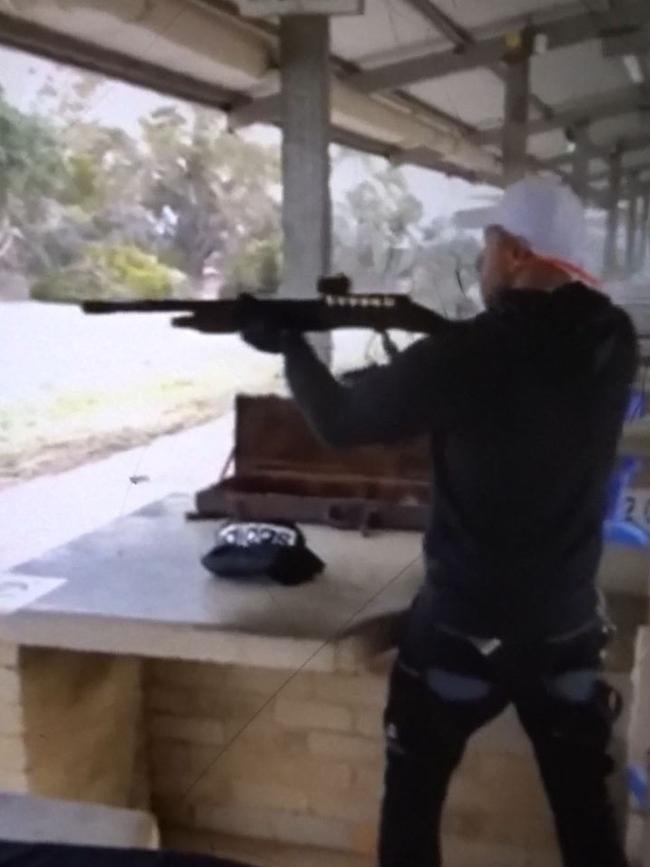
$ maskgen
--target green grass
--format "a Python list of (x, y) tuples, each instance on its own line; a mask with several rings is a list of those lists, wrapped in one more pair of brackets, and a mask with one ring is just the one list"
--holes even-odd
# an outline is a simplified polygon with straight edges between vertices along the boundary
[(0, 404), (0, 487), (46, 472), (56, 472), (117, 450), (140, 445), (160, 435), (183, 429), (217, 418), (227, 410), (235, 393), (240, 390), (267, 390), (272, 387), (277, 366), (274, 362), (237, 374), (231, 371), (213, 370), (192, 378), (174, 377), (134, 381), (109, 391), (59, 391), (40, 401)]

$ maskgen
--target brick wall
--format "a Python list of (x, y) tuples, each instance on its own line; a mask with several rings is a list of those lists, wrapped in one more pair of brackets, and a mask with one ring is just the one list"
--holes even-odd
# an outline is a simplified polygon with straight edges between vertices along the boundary
[(24, 792), (28, 790), (26, 753), (22, 736), (23, 728), (18, 648), (13, 645), (0, 643), (0, 787), (6, 791)]
[[(182, 842), (185, 848), (211, 849), (236, 839), (276, 849), (292, 845), (286, 865), (302, 851), (347, 853), (354, 867), (372, 863), (383, 769), (383, 741), (380, 721), (385, 700), (387, 667), (355, 672), (347, 656), (339, 672), (324, 671), (318, 664), (295, 675), (275, 669), (115, 657), (0, 646), (0, 788), (134, 807), (147, 807), (150, 794), (167, 843)], [(469, 867), (488, 857), (506, 867), (519, 867), (524, 852), (529, 864), (550, 867), (556, 849), (552, 825), (528, 745), (511, 712), (476, 736), (453, 783), (444, 823), (444, 841), (448, 856)], [(610, 594), (611, 610), (620, 628), (608, 661), (609, 675), (629, 698), (629, 671), (633, 663), (635, 630), (647, 617), (647, 600)], [(624, 759), (626, 719), (617, 729), (616, 751)]]
[[(636, 645), (635, 662), (633, 673), (635, 693), (630, 713), (630, 722), (628, 744), (628, 760), (633, 766), (650, 770), (650, 626), (639, 629)], [(634, 798), (630, 798), (628, 822), (628, 853), (633, 864), (650, 867), (650, 814), (648, 810), (643, 810)]]
[[(200, 849), (219, 850), (220, 841), (233, 836), (345, 851), (370, 861), (375, 845), (383, 765), (382, 713), (386, 692), (386, 674), (370, 673), (348, 674), (300, 673), (287, 683), (287, 673), (188, 663), (154, 662), (149, 667), (146, 703), (150, 728), (153, 806), (163, 828), (163, 839)], [(471, 864), (491, 851), (501, 864), (517, 863), (525, 846), (533, 864), (536, 851), (543, 862), (556, 847), (551, 822), (529, 748), (510, 714), (483, 731), (469, 751), (454, 781), (444, 824), (445, 845), (449, 853)]]
[(376, 826), (377, 796), (381, 783), (382, 747), (379, 722), (385, 695), (385, 678), (380, 675), (338, 675), (306, 671), (287, 682), (289, 674), (262, 669), (187, 663), (153, 662), (148, 669), (147, 708), (149, 716), (153, 803), (164, 829), (189, 828), (364, 853), (372, 848)]
[[(146, 665), (146, 711), (148, 720), (153, 804), (168, 842), (217, 851), (224, 840), (240, 838), (342, 851), (371, 864), (375, 845), (383, 765), (381, 719), (386, 693), (386, 671), (338, 672), (304, 671), (292, 677), (286, 672), (255, 668), (153, 660)], [(523, 851), (530, 864), (551, 865), (557, 857), (552, 821), (529, 745), (510, 711), (475, 737), (453, 782), (443, 825), (444, 844), (449, 855), (467, 865), (481, 863), (488, 853), (503, 865), (520, 865)], [(608, 677), (628, 698), (636, 626), (648, 616), (641, 600), (611, 593), (610, 606), (620, 628), (608, 658)], [(614, 748), (621, 765), (625, 758), (626, 717), (618, 723)], [(620, 774), (614, 785), (622, 804), (622, 778)]]

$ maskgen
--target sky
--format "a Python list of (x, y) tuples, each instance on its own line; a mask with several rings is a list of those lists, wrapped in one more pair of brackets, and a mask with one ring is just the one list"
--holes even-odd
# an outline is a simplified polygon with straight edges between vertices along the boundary
[[(46, 106), (37, 94), (50, 75), (58, 90), (70, 87), (76, 76), (76, 71), (40, 58), (0, 46), (0, 85), (6, 98), (15, 106), (24, 111), (43, 111)], [(475, 187), (459, 179), (450, 179), (436, 172), (405, 166), (402, 170), (410, 189), (423, 204), (425, 223), (435, 219), (450, 218), (456, 211), (476, 206), (489, 191), (483, 187)], [(168, 102), (171, 98), (108, 78), (95, 94), (87, 119), (122, 128), (136, 138), (139, 133), (139, 118)], [(346, 192), (367, 176), (367, 159), (352, 157), (337, 164), (331, 175), (331, 189), (334, 200), (342, 198)], [(238, 134), (262, 143), (280, 145), (280, 132), (274, 127), (257, 125)], [(370, 164), (380, 170), (385, 163), (380, 158), (373, 158)]]

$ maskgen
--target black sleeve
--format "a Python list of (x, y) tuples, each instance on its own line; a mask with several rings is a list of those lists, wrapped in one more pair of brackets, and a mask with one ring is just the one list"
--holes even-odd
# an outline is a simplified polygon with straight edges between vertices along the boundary
[(610, 386), (617, 388), (628, 389), (634, 382), (640, 363), (640, 357), (637, 333), (630, 317), (622, 308), (614, 307), (607, 323), (608, 330), (601, 343), (596, 354), (596, 370), (604, 375)]
[(453, 358), (459, 354), (450, 350), (458, 332), (452, 329), (444, 335), (422, 339), (400, 353), (389, 364), (366, 371), (351, 385), (340, 384), (303, 338), (293, 340), (285, 353), (285, 372), (291, 391), (307, 420), (324, 441), (337, 447), (393, 442), (443, 427), (449, 420), (454, 399), (452, 391), (455, 372)]
[(641, 361), (639, 342), (637, 333), (634, 325), (629, 315), (621, 309), (621, 323), (622, 363), (624, 374), (631, 386), (638, 372)]

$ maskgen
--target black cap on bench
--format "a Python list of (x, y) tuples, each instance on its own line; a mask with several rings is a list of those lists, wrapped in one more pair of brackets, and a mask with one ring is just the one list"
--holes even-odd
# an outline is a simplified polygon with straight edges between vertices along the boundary
[(324, 562), (307, 547), (303, 533), (297, 525), (289, 522), (231, 522), (226, 523), (219, 529), (216, 546), (200, 559), (204, 567), (218, 577), (237, 579), (251, 579), (267, 577), (281, 584), (292, 586), (300, 584), (312, 579), (324, 568)]

